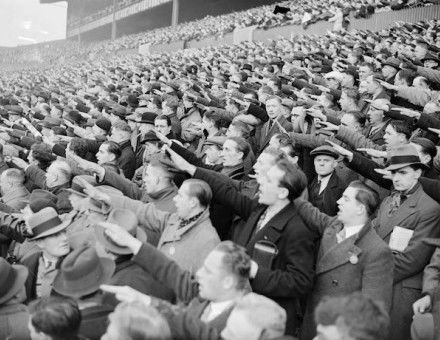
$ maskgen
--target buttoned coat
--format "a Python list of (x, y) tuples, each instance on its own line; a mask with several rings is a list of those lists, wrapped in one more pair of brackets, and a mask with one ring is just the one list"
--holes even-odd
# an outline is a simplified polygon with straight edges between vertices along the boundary
[(316, 264), (316, 269), (313, 290), (308, 299), (306, 311), (302, 329), (302, 335), (301, 339), (308, 340), (314, 337), (316, 330), (313, 313), (319, 301), (326, 296), (337, 296), (346, 295), (358, 291), (384, 303), (389, 311), (392, 298), (393, 274), (394, 265), (392, 253), (387, 245), (377, 234), (369, 222), (356, 234), (337, 244), (336, 234), (343, 228), (342, 222), (338, 222), (337, 217), (331, 217), (321, 212), (306, 201), (297, 200), (297, 205), (301, 216), (309, 227), (313, 228), (316, 233), (322, 234)]
[(259, 241), (271, 242), (279, 250), (273, 260), (270, 268), (259, 267), (255, 278), (250, 281), (254, 292), (267, 296), (282, 306), (287, 312), (286, 334), (294, 334), (299, 324), (299, 318), (301, 314), (300, 300), (310, 292), (312, 288), (315, 244), (318, 236), (310, 230), (298, 214), (298, 210), (294, 203), (290, 203), (279, 212), (259, 230), (255, 230), (261, 216), (268, 206), (259, 204), (257, 200), (252, 199), (242, 194), (219, 175), (213, 171), (197, 168), (194, 177), (206, 181), (211, 187), (215, 201), (219, 202), (239, 216), (245, 221), (241, 228), (235, 230), (233, 241), (247, 249), (249, 256), (254, 257), (254, 245)]
[(393, 198), (389, 196), (381, 203), (376, 219), (372, 222), (378, 234), (385, 242), (389, 244), (391, 234), (395, 226), (409, 229), (414, 231), (408, 245), (403, 252), (394, 252), (394, 258), (395, 267), (394, 274), (393, 302), (391, 312), (391, 340), (398, 340), (410, 339), (410, 327), (413, 313), (412, 304), (421, 296), (423, 270), (430, 261), (434, 248), (422, 242), (426, 238), (439, 237), (440, 227), (440, 205), (425, 193), (421, 185), (417, 184), (418, 186), (415, 192), (406, 199), (394, 214), (390, 215), (389, 213)]
[[(264, 123), (260, 130), (256, 130), (256, 139), (259, 146), (259, 152), (261, 153), (264, 148), (269, 144), (270, 140), (274, 134), (282, 132), (280, 129), (280, 126), (287, 131), (292, 131), (292, 124), (284, 116), (280, 116), (275, 120), (279, 123), (270, 120)], [(272, 125), (269, 127), (270, 123)]]
[(118, 196), (113, 196), (111, 200), (111, 204), (113, 208), (119, 208), (131, 210), (137, 215), (138, 219), (145, 228), (160, 233), (160, 237), (157, 248), (175, 261), (181, 267), (194, 273), (201, 267), (205, 258), (209, 253), (220, 241), (219, 237), (210, 220), (208, 208), (206, 209), (198, 219), (181, 228), (179, 226), (179, 219), (177, 215), (158, 210), (152, 203), (144, 203), (124, 197)]
[[(337, 174), (335, 170), (330, 178), (328, 183), (326, 187), (322, 193), (322, 212), (326, 214), (331, 216), (335, 216), (338, 210), (337, 203), (335, 203), (339, 200), (347, 186), (347, 185)], [(312, 188), (317, 185), (318, 178), (316, 176), (309, 186), (309, 194), (310, 202), (316, 206), (314, 200), (315, 198), (312, 194)]]

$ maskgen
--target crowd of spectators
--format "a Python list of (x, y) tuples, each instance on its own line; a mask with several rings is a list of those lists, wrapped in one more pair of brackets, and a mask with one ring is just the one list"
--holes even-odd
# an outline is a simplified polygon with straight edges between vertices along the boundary
[(0, 273), (0, 338), (29, 339), (312, 339), (395, 340), (438, 339), (440, 308), (440, 163), (438, 154), (440, 131), (440, 33), (437, 19), (414, 24), (398, 23), (385, 31), (333, 31), (321, 36), (299, 36), (267, 42), (244, 42), (236, 45), (183, 50), (163, 55), (99, 54), (87, 59), (71, 58), (57, 68), (24, 70), (0, 75)]

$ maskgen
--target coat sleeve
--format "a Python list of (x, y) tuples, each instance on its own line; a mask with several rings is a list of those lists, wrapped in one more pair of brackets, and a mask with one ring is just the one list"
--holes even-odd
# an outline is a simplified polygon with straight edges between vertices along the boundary
[(119, 159), (118, 165), (123, 172), (126, 178), (130, 179), (130, 181), (133, 177), (136, 169), (136, 160), (135, 155), (132, 149), (131, 148), (127, 151), (123, 152), (120, 158)]
[(302, 199), (295, 200), (295, 205), (297, 206), (299, 214), (305, 223), (307, 227), (309, 227), (312, 231), (316, 233), (321, 237), (325, 229), (332, 224), (337, 222), (337, 217), (332, 217), (325, 214), (321, 212), (318, 208), (314, 207), (311, 203), (306, 201)]
[(111, 204), (112, 208), (128, 209), (136, 214), (138, 219), (140, 223), (148, 229), (154, 231), (161, 233), (165, 228), (172, 214), (168, 212), (161, 211), (156, 208), (153, 203), (144, 203), (140, 201), (131, 199), (127, 197), (122, 197), (119, 195), (112, 195), (111, 198)]
[(436, 288), (440, 286), (440, 249), (438, 246), (434, 252), (432, 256), (429, 264), (425, 267), (423, 275), (423, 284), (422, 293), (427, 293), (432, 291)]
[(124, 177), (118, 174), (114, 171), (105, 171), (105, 174), (103, 180), (100, 184), (110, 185), (121, 191), (124, 195), (130, 198), (137, 200), (141, 199), (143, 193), (141, 188), (137, 185), (131, 181)]
[(192, 274), (188, 271), (184, 270), (155, 247), (145, 242), (138, 253), (131, 259), (146, 271), (150, 273), (154, 278), (162, 283), (167, 287), (174, 291), (178, 300), (187, 303), (195, 297), (197, 297), (199, 292), (198, 283), (192, 278)]
[(326, 140), (330, 140), (336, 142), (334, 143), (340, 144), (340, 141), (330, 136), (316, 135), (301, 133), (293, 132), (289, 132), (289, 136), (295, 144), (295, 146), (297, 145), (308, 148), (313, 149), (320, 146), (325, 145), (326, 145)]
[(440, 204), (440, 180), (427, 178), (422, 176), (419, 180), (426, 194), (427, 194), (436, 201)]
[(361, 148), (371, 148), (377, 150), (383, 150), (384, 147), (376, 144), (366, 137), (360, 133), (343, 126), (340, 126), (337, 135), (336, 133), (336, 138), (337, 138), (350, 146), (354, 149)]
[(197, 168), (194, 177), (203, 180), (209, 184), (213, 193), (213, 197), (216, 201), (234, 211), (234, 213), (246, 220), (250, 215), (255, 207), (258, 205), (257, 202), (242, 194), (237, 190), (234, 184), (230, 184), (230, 179), (224, 175), (208, 170)]
[(426, 78), (430, 81), (440, 84), (440, 71), (429, 68), (418, 66), (417, 69), (417, 73), (422, 76)]
[(408, 245), (403, 252), (399, 252), (394, 255), (395, 270), (394, 273), (394, 283), (399, 282), (416, 274), (424, 270), (425, 266), (429, 263), (432, 255), (432, 247), (423, 242), (424, 239), (430, 237), (438, 237), (440, 224), (440, 209), (437, 204), (433, 209), (422, 212), (419, 221), (418, 221)]
[(399, 86), (396, 95), (407, 100), (411, 103), (422, 107), (426, 105), (431, 99), (431, 95), (430, 91), (429, 91), (419, 88), (411, 86), (412, 87), (406, 86)]
[(177, 153), (186, 160), (190, 163), (198, 167), (201, 167), (207, 169), (215, 170), (219, 170), (219, 166), (211, 166), (204, 163), (201, 158), (199, 158), (192, 152), (183, 147), (178, 144), (173, 142), (171, 146), (171, 149)]
[(26, 238), (31, 236), (31, 235), (26, 227), (25, 221), (21, 219), (10, 214), (0, 212), (0, 233), (11, 239), (16, 241), (20, 243), (24, 242)]
[(391, 189), (392, 185), (392, 181), (388, 179), (384, 179), (383, 176), (375, 171), (376, 168), (381, 168), (381, 166), (369, 158), (365, 157), (357, 152), (353, 152), (353, 160), (350, 162), (346, 162), (347, 166), (362, 176), (369, 179), (373, 181), (377, 184), (386, 189)]
[(421, 113), (420, 119), (417, 121), (416, 126), (425, 130), (428, 130), (428, 128), (440, 128), (440, 119), (437, 118), (432, 115), (429, 115), (425, 113)]
[(369, 252), (367, 256), (370, 257), (366, 261), (367, 264), (363, 270), (362, 281), (362, 293), (376, 300), (383, 301), (388, 311), (390, 310), (391, 306), (393, 286), (393, 273), (394, 265), (392, 253), (389, 248), (384, 246), (372, 252)]
[(312, 233), (302, 222), (297, 220), (294, 224), (284, 227), (291, 229), (283, 235), (288, 246), (282, 250), (286, 263), (285, 268), (281, 269), (272, 269), (260, 267), (255, 277), (251, 282), (254, 291), (270, 298), (302, 298), (308, 294), (313, 286), (314, 266), (315, 238)]

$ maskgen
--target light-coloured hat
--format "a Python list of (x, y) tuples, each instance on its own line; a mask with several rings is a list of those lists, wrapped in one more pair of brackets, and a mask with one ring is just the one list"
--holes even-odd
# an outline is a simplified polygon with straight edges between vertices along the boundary
[(70, 223), (70, 220), (62, 221), (54, 208), (50, 207), (47, 207), (30, 216), (28, 223), (34, 236), (28, 240), (34, 240), (43, 238), (52, 235), (56, 234), (63, 230), (65, 230)]
[(409, 144), (404, 144), (394, 149), (390, 152), (389, 165), (384, 170), (392, 171), (400, 169), (410, 165), (417, 165), (423, 168), (427, 168), (427, 166), (421, 162), (417, 150), (413, 145)]

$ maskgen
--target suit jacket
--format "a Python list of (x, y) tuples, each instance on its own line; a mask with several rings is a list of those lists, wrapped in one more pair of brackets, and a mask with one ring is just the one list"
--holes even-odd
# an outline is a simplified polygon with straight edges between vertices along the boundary
[[(274, 134), (281, 132), (279, 126), (280, 125), (287, 131), (292, 131), (292, 124), (285, 117), (280, 115), (276, 120), (279, 124), (279, 125), (274, 121), (270, 120), (263, 124), (262, 128), (256, 132), (260, 135), (256, 135), (257, 141), (259, 145), (259, 152), (261, 153), (264, 148), (269, 144), (270, 140)], [(270, 123), (272, 125), (269, 127)]]
[(121, 151), (121, 155), (118, 160), (118, 166), (123, 172), (126, 178), (131, 179), (133, 178), (135, 170), (136, 170), (136, 161), (134, 152), (132, 148), (130, 140), (128, 140), (120, 144)]
[[(43, 252), (36, 252), (22, 259), (21, 264), (27, 267), (29, 273), (25, 285), (27, 299), (26, 301), (27, 303), (37, 298), (36, 291), (37, 278), (39, 265), (39, 260)], [(57, 267), (59, 267), (63, 259), (64, 258), (60, 258), (57, 263)]]
[[(172, 319), (173, 315), (182, 314), (183, 318), (200, 319), (209, 302), (199, 297), (199, 287), (191, 272), (184, 270), (175, 262), (149, 244), (143, 244), (139, 252), (133, 257), (133, 261), (165, 286), (173, 290), (178, 301), (182, 302), (184, 306), (180, 308), (169, 304), (157, 299), (153, 299), (152, 304), (168, 319)], [(207, 323), (210, 327), (216, 328), (219, 333), (225, 326), (232, 308), (229, 308), (212, 320)], [(181, 323), (169, 323), (174, 338), (183, 339), (182, 334), (186, 334), (187, 330), (185, 330), (186, 325)]]
[(393, 280), (393, 270), (394, 266), (392, 253), (385, 242), (381, 240), (369, 222), (358, 233), (337, 244), (336, 235), (343, 227), (336, 217), (331, 217), (321, 212), (306, 201), (297, 200), (298, 210), (308, 226), (312, 227), (316, 233), (322, 235), (316, 263), (316, 270), (313, 291), (308, 299), (306, 313), (302, 330), (302, 339), (312, 339), (315, 334), (316, 327), (313, 316), (314, 310), (321, 299), (325, 296), (332, 296), (345, 295), (359, 291), (377, 300), (383, 301), (389, 311), (391, 305)]
[(394, 261), (395, 265), (394, 276), (393, 302), (391, 312), (391, 340), (410, 339), (410, 327), (413, 313), (412, 305), (420, 296), (422, 288), (422, 280), (423, 270), (430, 260), (434, 249), (423, 242), (424, 238), (438, 237), (440, 229), (440, 206), (424, 192), (421, 185), (417, 183), (418, 187), (415, 192), (408, 197), (394, 214), (390, 215), (389, 212), (392, 201), (391, 196), (387, 197), (381, 204), (376, 218), (373, 222), (379, 236), (388, 243), (392, 232), (396, 225), (414, 231), (408, 245), (404, 251), (394, 253)]
[[(333, 172), (326, 187), (321, 194), (322, 198), (322, 203), (319, 208), (324, 213), (331, 216), (336, 216), (338, 209), (337, 202), (348, 185), (334, 172)], [(317, 185), (318, 178), (316, 177), (309, 186), (309, 195), (310, 201), (315, 207), (317, 202), (312, 189)]]
[(250, 256), (256, 259), (254, 252), (255, 244), (260, 241), (264, 241), (272, 243), (278, 251), (269, 267), (259, 266), (256, 276), (251, 282), (251, 286), (256, 293), (268, 296), (285, 308), (287, 313), (286, 334), (294, 334), (299, 324), (299, 316), (301, 312), (299, 300), (309, 293), (312, 287), (314, 259), (314, 245), (316, 241), (316, 237), (304, 223), (300, 216), (294, 203), (289, 204), (279, 212), (262, 228), (256, 232), (255, 228), (259, 219), (268, 206), (259, 204), (258, 200), (254, 200), (242, 194), (215, 172), (197, 168), (194, 177), (206, 181), (211, 187), (215, 200), (224, 205), (242, 218), (245, 222), (240, 230), (236, 230), (233, 241), (246, 248)]
[(364, 135), (374, 143), (378, 145), (382, 145), (385, 144), (384, 138), (383, 138), (385, 134), (385, 130), (388, 125), (390, 121), (391, 120), (389, 120), (385, 122), (385, 123), (381, 128), (377, 129), (374, 133), (370, 135), (371, 129), (372, 131), (372, 126), (368, 126), (365, 130), (365, 134)]

